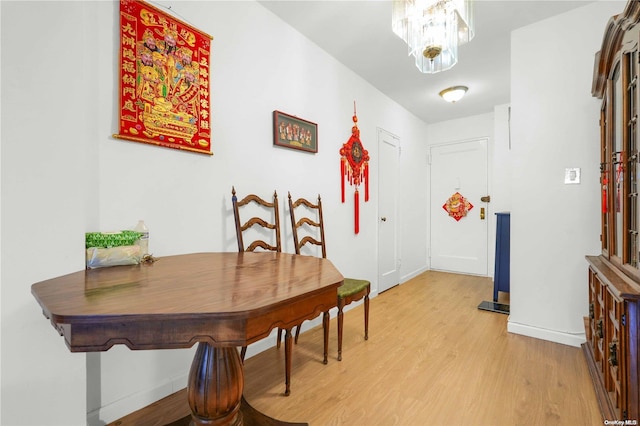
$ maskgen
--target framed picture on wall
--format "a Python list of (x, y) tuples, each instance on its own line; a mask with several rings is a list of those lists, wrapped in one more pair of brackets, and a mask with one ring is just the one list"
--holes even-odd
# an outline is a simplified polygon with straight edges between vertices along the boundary
[(274, 140), (274, 145), (315, 153), (318, 153), (318, 135), (317, 124), (276, 110), (273, 114)]

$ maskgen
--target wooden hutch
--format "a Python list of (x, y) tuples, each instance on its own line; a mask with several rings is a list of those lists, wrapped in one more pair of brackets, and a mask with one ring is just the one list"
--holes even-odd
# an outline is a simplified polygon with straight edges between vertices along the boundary
[(640, 364), (639, 360), (640, 338), (638, 331), (640, 326), (640, 188), (638, 184), (640, 165), (638, 116), (640, 100), (639, 80), (640, 1), (630, 0), (622, 12), (609, 20), (604, 35), (601, 49), (596, 55), (592, 91), (593, 96), (602, 100), (600, 115), (600, 154), (601, 231), (602, 253), (597, 256), (587, 256), (589, 289), (589, 317), (585, 319), (587, 341), (583, 346), (604, 420), (629, 420), (631, 424), (640, 419)]

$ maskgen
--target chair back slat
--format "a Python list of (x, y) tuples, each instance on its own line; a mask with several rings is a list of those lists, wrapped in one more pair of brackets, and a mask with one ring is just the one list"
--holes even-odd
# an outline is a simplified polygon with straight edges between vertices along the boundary
[(273, 230), (277, 229), (275, 224), (271, 224), (267, 222), (263, 219), (259, 217), (253, 217), (250, 219), (241, 226), (241, 230), (244, 231), (252, 227), (252, 226), (257, 224), (263, 227), (269, 229)]
[(306, 244), (312, 244), (320, 246), (322, 246), (322, 242), (317, 240), (310, 236), (304, 236), (300, 241), (300, 248), (304, 246)]
[(320, 227), (320, 223), (318, 222), (316, 222), (307, 217), (304, 217), (297, 221), (296, 223), (296, 227), (299, 227), (305, 224), (316, 227)]
[[(258, 203), (258, 204), (268, 208), (273, 208), (275, 203), (269, 202), (254, 194), (250, 194), (246, 196), (242, 199), (243, 200), (237, 202), (238, 206), (241, 207), (246, 205), (253, 201), (254, 202)], [(275, 196), (275, 192), (274, 190), (274, 194)]]
[(249, 252), (255, 251), (255, 249), (259, 247), (265, 250), (271, 251), (275, 251), (279, 252), (282, 250), (280, 250), (276, 247), (269, 244), (262, 240), (255, 240), (247, 247), (246, 251)]

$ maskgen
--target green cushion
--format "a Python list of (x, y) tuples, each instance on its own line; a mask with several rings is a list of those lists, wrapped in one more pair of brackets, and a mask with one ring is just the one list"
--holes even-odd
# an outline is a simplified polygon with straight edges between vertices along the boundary
[(370, 285), (370, 282), (366, 280), (355, 279), (349, 278), (344, 278), (344, 282), (338, 289), (338, 298), (344, 298), (353, 295), (363, 290)]

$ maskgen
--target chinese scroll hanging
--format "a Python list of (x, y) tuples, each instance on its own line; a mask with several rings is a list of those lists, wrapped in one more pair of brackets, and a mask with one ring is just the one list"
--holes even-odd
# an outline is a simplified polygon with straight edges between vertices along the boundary
[(354, 230), (355, 234), (359, 234), (359, 186), (364, 181), (365, 191), (364, 200), (366, 203), (369, 199), (368, 181), (369, 173), (368, 162), (370, 158), (367, 150), (365, 150), (360, 140), (360, 133), (357, 124), (358, 119), (356, 114), (354, 101), (354, 109), (352, 134), (348, 141), (344, 144), (340, 150), (341, 160), (341, 199), (343, 204), (345, 201), (345, 180), (348, 180), (351, 185), (355, 186), (354, 199)]
[(120, 0), (120, 83), (119, 106), (119, 133), (113, 137), (211, 155), (210, 102), (209, 76), (210, 72), (210, 48), (212, 37), (142, 1), (136, 0)]

